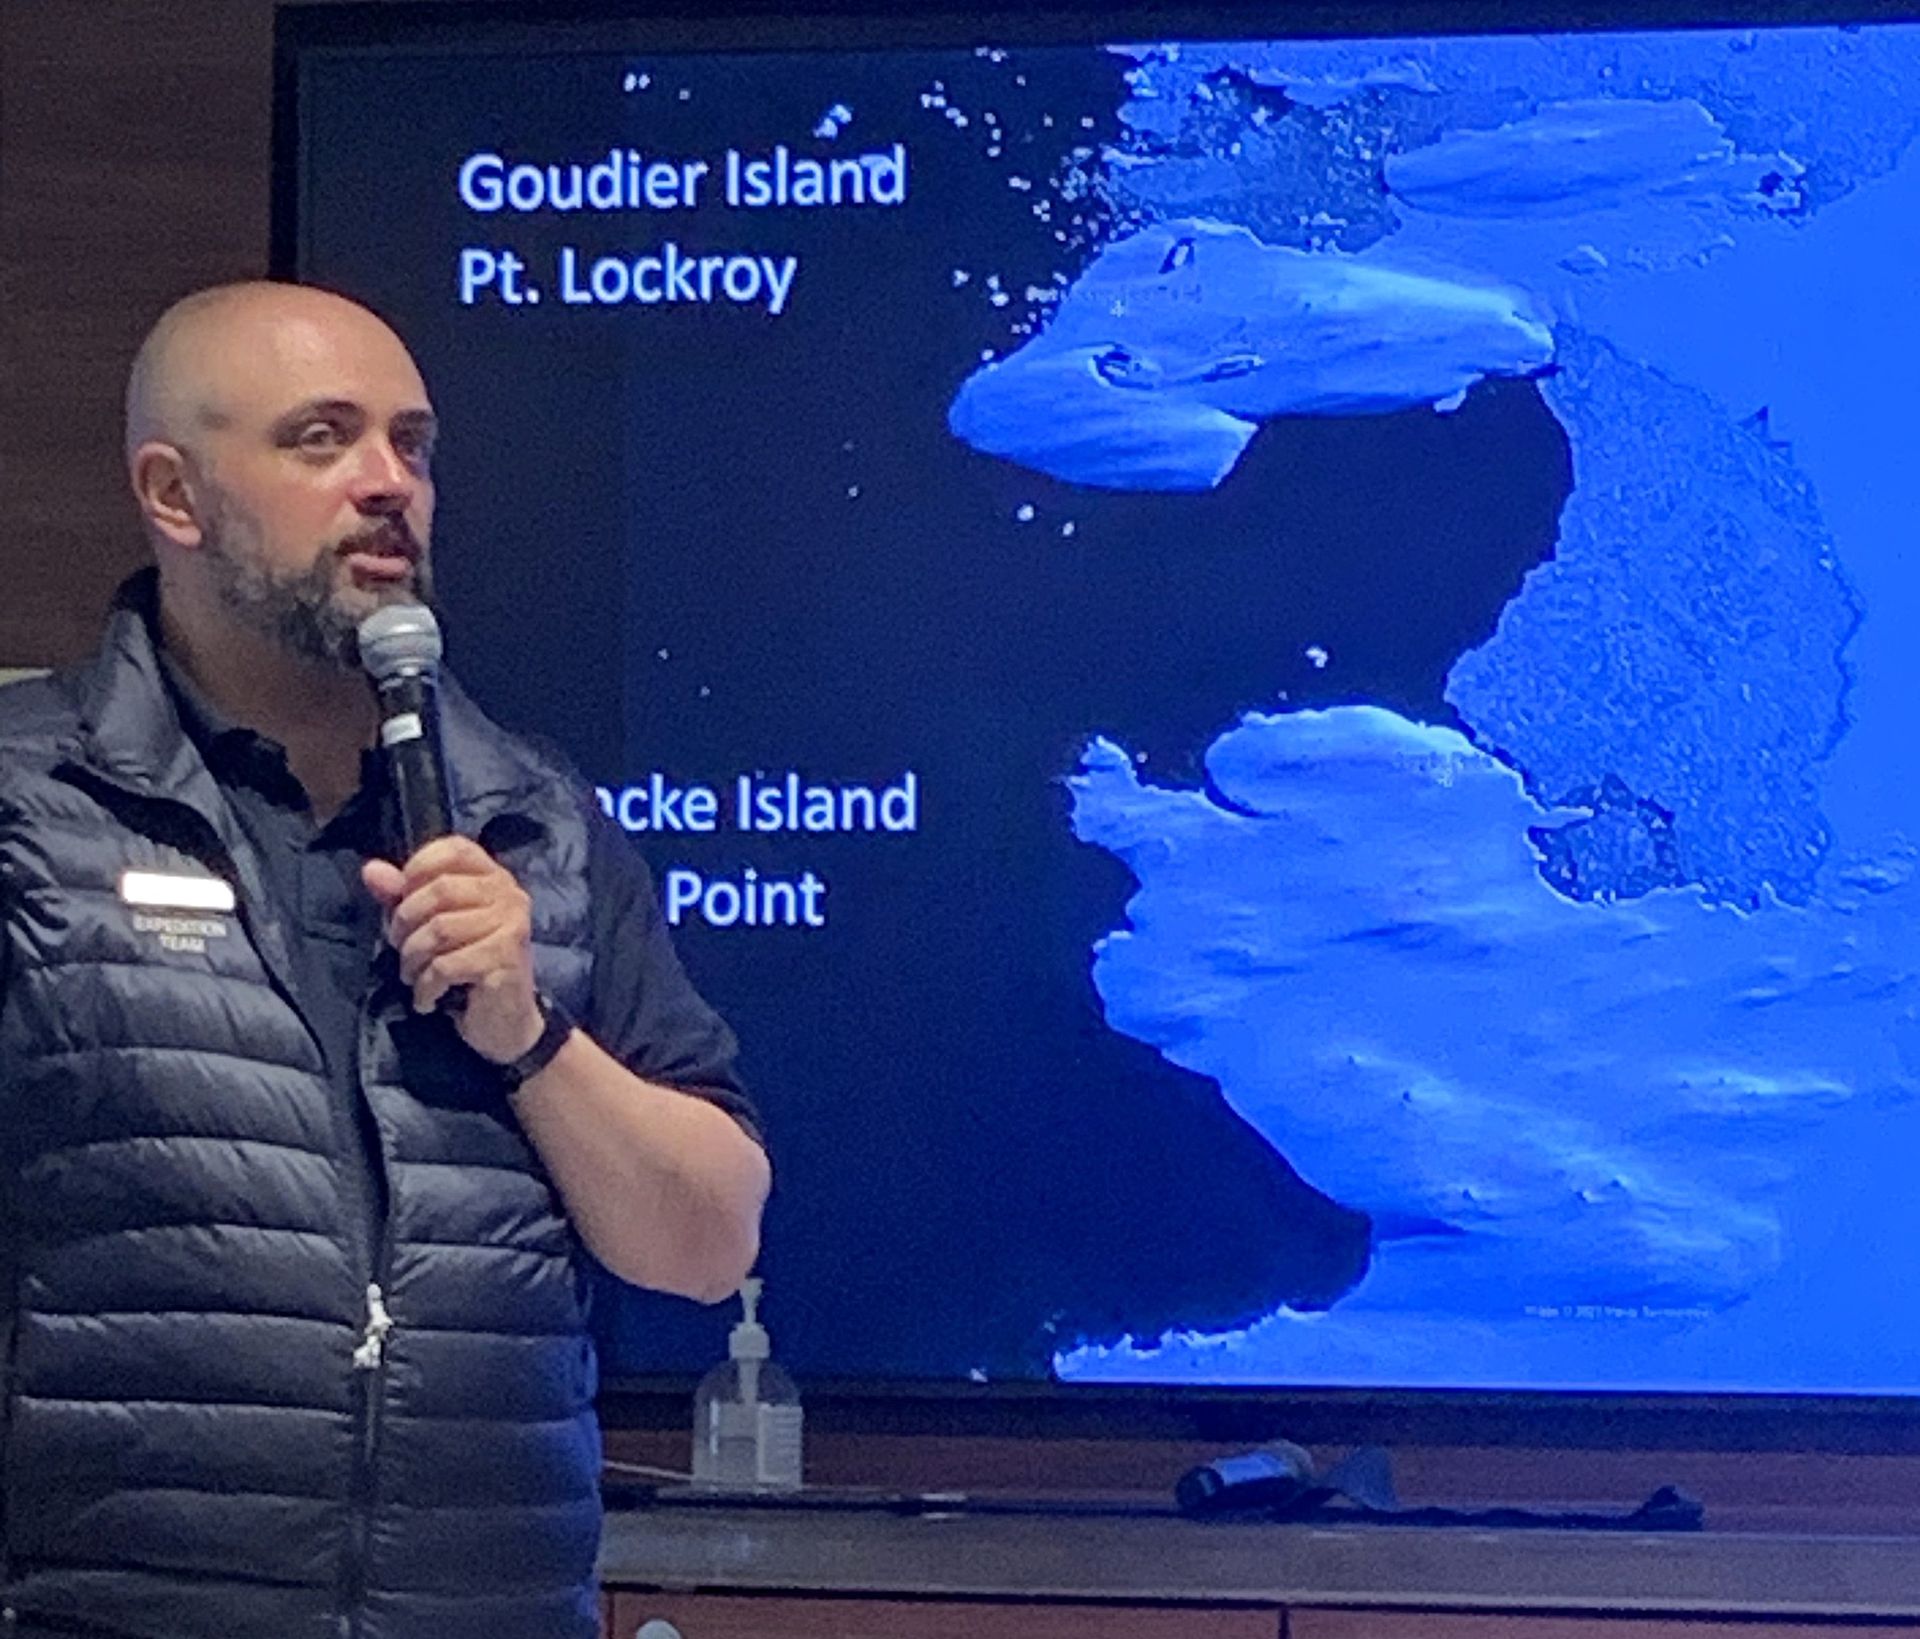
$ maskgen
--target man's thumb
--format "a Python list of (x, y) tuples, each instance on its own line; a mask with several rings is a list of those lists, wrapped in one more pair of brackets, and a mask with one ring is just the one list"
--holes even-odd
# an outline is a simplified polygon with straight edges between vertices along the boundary
[(363, 881), (368, 889), (385, 910), (392, 910), (404, 895), (404, 875), (399, 867), (385, 860), (374, 859), (363, 862), (362, 875)]

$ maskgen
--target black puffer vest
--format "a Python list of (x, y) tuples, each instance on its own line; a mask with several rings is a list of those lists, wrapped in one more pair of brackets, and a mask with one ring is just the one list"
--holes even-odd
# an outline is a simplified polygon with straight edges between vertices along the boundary
[[(492, 1080), (441, 1018), (418, 1019), (390, 976), (362, 1001), (360, 1080), (377, 1131), (387, 1210), (381, 1227), (355, 1221), (339, 1183), (348, 1135), (295, 988), (286, 937), (241, 830), (171, 707), (150, 636), (151, 576), (124, 590), (98, 660), (75, 672), (0, 691), (0, 919), (11, 974), (0, 1004), (0, 1299), (7, 1328), (4, 1481), (6, 1615), (23, 1629), (195, 1639), (579, 1639), (597, 1632), (592, 1580), (600, 1517), (593, 1357), (584, 1322), (585, 1268), (560, 1202)], [(444, 728), (460, 826), (507, 862), (532, 895), (540, 982), (577, 1014), (587, 1003), (586, 794), (555, 764), (507, 737), (449, 689)], [(230, 900), (232, 909), (128, 903), (128, 870), (164, 878), (159, 898)]]

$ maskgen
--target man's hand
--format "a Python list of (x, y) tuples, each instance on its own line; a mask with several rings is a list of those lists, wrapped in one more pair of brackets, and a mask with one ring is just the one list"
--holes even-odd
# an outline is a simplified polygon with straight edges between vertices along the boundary
[[(514, 1093), (513, 1115), (537, 1151), (586, 1247), (613, 1273), (632, 1283), (712, 1303), (730, 1294), (753, 1266), (770, 1175), (765, 1152), (728, 1114), (706, 1100), (642, 1079), (577, 1030), (549, 1066)], [(456, 835), (428, 843), (401, 867), (377, 859), (363, 865), (363, 882), (386, 912), (388, 931), (418, 1009), (429, 1010), (454, 986), (467, 987), (468, 1003), (456, 1020), (460, 1035), (481, 1056), (504, 1064), (528, 1052), (543, 1031), (531, 962), (531, 899), (511, 874), (474, 842)]]
[(451, 988), (466, 987), (468, 1003), (456, 1017), (458, 1032), (470, 1047), (492, 1062), (505, 1064), (529, 1051), (544, 1026), (536, 999), (531, 950), (531, 900), (512, 874), (469, 838), (448, 835), (425, 845), (402, 868), (380, 859), (363, 864), (363, 882), (387, 913), (387, 938), (399, 953), (401, 979), (413, 989), (415, 1010), (429, 1012)]

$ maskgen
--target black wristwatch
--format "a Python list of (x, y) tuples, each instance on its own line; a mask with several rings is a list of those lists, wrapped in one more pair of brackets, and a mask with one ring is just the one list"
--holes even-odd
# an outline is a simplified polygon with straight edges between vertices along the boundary
[(497, 1066), (505, 1091), (510, 1095), (551, 1063), (576, 1028), (576, 1022), (559, 1003), (543, 993), (538, 993), (535, 1000), (543, 1020), (543, 1028), (532, 1046), (520, 1057)]

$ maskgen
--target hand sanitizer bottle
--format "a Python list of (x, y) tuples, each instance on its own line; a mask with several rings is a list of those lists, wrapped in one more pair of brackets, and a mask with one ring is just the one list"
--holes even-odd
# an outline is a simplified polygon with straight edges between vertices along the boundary
[(771, 1360), (769, 1334), (757, 1317), (763, 1281), (750, 1277), (740, 1289), (745, 1316), (729, 1333), (729, 1358), (712, 1368), (701, 1380), (694, 1399), (693, 1484), (709, 1489), (794, 1490), (801, 1485), (803, 1426), (798, 1390), (789, 1375)]

